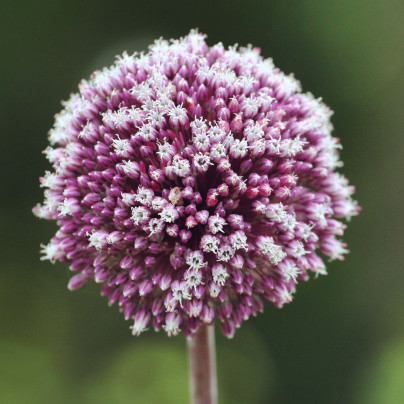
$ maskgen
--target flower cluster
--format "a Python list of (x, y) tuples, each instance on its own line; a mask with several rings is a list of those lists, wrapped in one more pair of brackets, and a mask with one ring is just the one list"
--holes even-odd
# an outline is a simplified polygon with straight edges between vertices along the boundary
[(308, 279), (308, 273), (326, 274), (325, 266), (318, 252), (333, 259), (343, 259), (347, 245), (339, 240), (346, 226), (338, 219), (348, 219), (361, 210), (350, 196), (355, 192), (344, 176), (334, 170), (343, 164), (339, 161), (340, 140), (331, 136), (330, 109), (310, 94), (303, 94), (298, 81), (275, 68), (271, 60), (261, 58), (258, 48), (225, 48), (221, 43), (209, 48), (202, 33), (193, 31), (181, 40), (157, 40), (147, 54), (121, 55), (112, 67), (94, 73), (64, 105), (49, 133), (50, 146), (43, 152), (55, 168), (40, 178), (41, 187), (46, 187), (44, 204), (35, 206), (34, 212), (38, 217), (57, 221), (59, 229), (48, 245), (42, 245), (43, 260), (67, 262), (75, 273), (68, 284), (71, 290), (82, 288), (90, 279), (103, 284), (102, 293), (108, 296), (110, 304), (117, 303), (125, 318), (133, 320), (132, 333), (138, 336), (151, 323), (155, 330), (164, 329), (169, 336), (183, 331), (191, 337), (202, 323), (212, 324), (216, 316), (221, 321), (224, 334), (231, 337), (242, 322), (263, 309), (262, 298), (280, 307), (291, 301), (298, 281)]

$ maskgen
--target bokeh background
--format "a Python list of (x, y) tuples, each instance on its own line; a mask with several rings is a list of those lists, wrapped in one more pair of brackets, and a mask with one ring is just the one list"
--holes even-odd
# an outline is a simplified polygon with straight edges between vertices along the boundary
[(324, 98), (334, 111), (335, 134), (343, 143), (344, 172), (357, 187), (357, 198), (363, 207), (363, 213), (351, 222), (345, 237), (352, 252), (344, 262), (333, 262), (328, 265), (329, 275), (300, 285), (294, 302), (280, 311), (267, 304), (264, 314), (245, 323), (231, 341), (216, 333), (221, 404), (310, 403), (400, 404), (404, 402), (404, 354), (403, 175), (404, 5), (399, 0), (285, 0), (177, 1), (37, 0), (2, 0), (0, 7), (0, 70), (1, 168), (0, 229), (1, 233), (0, 314), (0, 403), (22, 403), (147, 403), (183, 404), (188, 402), (187, 369), (184, 337), (170, 338), (151, 332), (134, 339), (116, 307), (109, 308), (97, 285), (72, 293), (65, 288), (70, 274), (66, 266), (39, 261), (39, 243), (48, 241), (55, 231), (55, 224), (37, 220), (31, 213), (32, 206), (43, 199), (37, 180), (49, 166), (41, 152), (47, 145), (47, 134), (62, 100), (76, 89), (77, 83), (96, 69), (112, 63), (115, 55), (124, 51), (142, 50), (157, 37), (179, 37), (195, 27), (208, 34), (209, 45), (221, 41), (226, 45), (254, 43), (285, 72), (294, 72), (304, 89)]

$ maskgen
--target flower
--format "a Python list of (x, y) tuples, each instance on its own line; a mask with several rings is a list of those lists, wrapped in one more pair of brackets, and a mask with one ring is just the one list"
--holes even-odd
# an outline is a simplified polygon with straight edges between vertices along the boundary
[(47, 172), (39, 181), (46, 188), (44, 204), (35, 206), (34, 212), (38, 217), (57, 221), (59, 228), (49, 244), (42, 246), (43, 259), (66, 262), (75, 273), (68, 284), (72, 291), (92, 280), (103, 284), (102, 293), (108, 297), (110, 304), (117, 303), (125, 318), (133, 320), (132, 333), (137, 336), (151, 324), (155, 330), (164, 329), (170, 336), (182, 331), (191, 337), (202, 323), (211, 324), (216, 317), (220, 319), (224, 334), (231, 337), (242, 322), (263, 309), (263, 298), (280, 307), (291, 301), (298, 281), (307, 280), (310, 273), (327, 274), (320, 253), (333, 259), (343, 259), (347, 246), (338, 238), (347, 226), (340, 221), (358, 214), (360, 209), (352, 197), (355, 188), (336, 169), (342, 165), (339, 159), (340, 140), (332, 136), (331, 109), (308, 93), (302, 93), (299, 82), (275, 68), (271, 59), (262, 59), (258, 48), (225, 48), (221, 43), (209, 48), (204, 35), (192, 30), (189, 35), (178, 40), (157, 40), (147, 54), (121, 55), (112, 67), (94, 73), (89, 81), (81, 81), (78, 94), (73, 94), (56, 117), (54, 126), (49, 133), (50, 146), (44, 152), (54, 167), (54, 173)]

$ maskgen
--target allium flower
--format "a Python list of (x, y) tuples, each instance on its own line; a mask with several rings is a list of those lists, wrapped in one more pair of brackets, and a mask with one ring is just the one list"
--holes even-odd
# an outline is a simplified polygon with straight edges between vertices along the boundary
[(78, 93), (72, 95), (56, 118), (49, 135), (50, 145), (44, 152), (56, 171), (40, 178), (41, 186), (46, 187), (44, 203), (33, 208), (38, 217), (57, 221), (60, 228), (49, 244), (42, 246), (43, 259), (66, 262), (76, 274), (69, 280), (69, 290), (79, 289), (92, 280), (103, 284), (102, 293), (108, 296), (110, 304), (117, 303), (125, 318), (133, 320), (132, 333), (137, 336), (152, 325), (155, 330), (164, 329), (168, 335), (176, 335), (181, 330), (191, 337), (202, 323), (210, 324), (218, 317), (225, 335), (231, 337), (242, 322), (263, 309), (263, 298), (280, 307), (291, 301), (298, 281), (307, 280), (310, 273), (327, 274), (320, 253), (333, 259), (343, 259), (347, 245), (339, 240), (346, 226), (340, 220), (356, 215), (360, 209), (351, 196), (355, 191), (343, 175), (334, 170), (343, 165), (339, 159), (340, 140), (331, 136), (330, 109), (309, 93), (302, 94), (299, 82), (275, 68), (271, 59), (262, 59), (257, 48), (225, 48), (221, 43), (209, 48), (204, 36), (192, 30), (184, 39), (169, 41), (157, 40), (147, 54), (121, 55), (112, 67), (94, 73), (89, 81), (81, 81)]

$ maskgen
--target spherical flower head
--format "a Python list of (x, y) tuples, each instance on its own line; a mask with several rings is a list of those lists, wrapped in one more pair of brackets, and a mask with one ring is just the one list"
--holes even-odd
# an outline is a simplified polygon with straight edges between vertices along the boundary
[(45, 189), (45, 202), (33, 210), (38, 217), (57, 221), (59, 229), (48, 245), (42, 245), (43, 259), (66, 262), (76, 274), (69, 281), (69, 290), (79, 289), (92, 280), (102, 284), (102, 293), (132, 321), (132, 333), (137, 336), (148, 328), (164, 329), (170, 337), (181, 331), (192, 337), (202, 323), (210, 324), (217, 318), (221, 321), (224, 334), (231, 337), (242, 322), (263, 309), (263, 298), (280, 307), (292, 300), (297, 282), (308, 279), (309, 273), (326, 274), (325, 265), (320, 255), (341, 260), (347, 252), (346, 244), (339, 240), (346, 226), (340, 221), (358, 214), (360, 209), (352, 197), (354, 190), (343, 175), (334, 171), (342, 165), (339, 159), (340, 140), (331, 136), (330, 108), (308, 93), (302, 93), (299, 82), (275, 68), (271, 59), (262, 59), (258, 48), (226, 48), (220, 43), (210, 48), (206, 43), (204, 35), (192, 30), (185, 38), (169, 41), (157, 40), (147, 54), (121, 55), (110, 68), (95, 72), (64, 105), (49, 133), (50, 146), (44, 152), (55, 169), (39, 179)]

